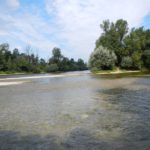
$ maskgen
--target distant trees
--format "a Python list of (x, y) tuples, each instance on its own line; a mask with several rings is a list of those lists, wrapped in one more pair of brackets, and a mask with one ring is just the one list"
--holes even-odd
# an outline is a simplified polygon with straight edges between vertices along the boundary
[(75, 62), (73, 58), (69, 59), (69, 58), (63, 56), (60, 49), (55, 47), (52, 51), (52, 56), (49, 60), (49, 65), (47, 67), (49, 71), (50, 73), (50, 71), (54, 72), (59, 71), (72, 71), (83, 70), (87, 70), (87, 66), (82, 59), (78, 59), (77, 63), (76, 60)]
[[(103, 32), (96, 42), (96, 49), (102, 46), (108, 49), (109, 51), (114, 52), (117, 57), (117, 59), (115, 63), (115, 66), (126, 69), (140, 69), (144, 67), (149, 68), (150, 68), (150, 59), (149, 55), (150, 51), (150, 30), (144, 30), (144, 28), (142, 27), (137, 28), (133, 28), (130, 30), (129, 30), (127, 21), (123, 20), (124, 19), (120, 19), (115, 22), (115, 23), (108, 20), (103, 21), (103, 22), (100, 26)], [(101, 59), (99, 58), (95, 58), (95, 62), (96, 61), (101, 61), (96, 59)], [(90, 62), (92, 58), (91, 56), (89, 62)], [(104, 58), (101, 58), (102, 59), (106, 58), (105, 57), (104, 55)], [(94, 52), (92, 53), (95, 53), (95, 49)], [(100, 68), (103, 69), (105, 68)]]
[(43, 58), (39, 59), (38, 55), (36, 55), (33, 53), (32, 52), (33, 50), (31, 46), (27, 46), (25, 50), (25, 53), (20, 53), (18, 49), (16, 48), (10, 52), (9, 45), (10, 44), (4, 43), (0, 45), (0, 72), (29, 72), (33, 73), (48, 72), (68, 71), (85, 70), (87, 69), (87, 66), (82, 59), (80, 59), (76, 62), (73, 58), (69, 59), (70, 58), (65, 57), (61, 54), (61, 50), (58, 48), (54, 48), (52, 51), (52, 56), (47, 63)]

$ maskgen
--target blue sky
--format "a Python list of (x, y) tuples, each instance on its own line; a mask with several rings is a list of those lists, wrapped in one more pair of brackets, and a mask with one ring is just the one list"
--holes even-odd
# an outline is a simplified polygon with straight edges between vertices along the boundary
[(126, 1), (118, 0), (65, 0), (5, 0), (0, 0), (0, 43), (9, 42), (11, 50), (16, 47), (20, 49), (20, 51), (24, 52), (27, 45), (31, 45), (34, 53), (38, 53), (40, 57), (44, 57), (46, 59), (51, 55), (51, 51), (53, 47), (59, 47), (62, 49), (62, 53), (66, 56), (76, 58), (82, 58), (87, 61), (90, 54), (93, 50), (95, 46), (95, 42), (101, 33), (99, 25), (103, 20), (108, 19), (112, 21), (122, 18), (128, 21), (129, 27), (133, 27), (144, 26), (146, 29), (150, 27), (150, 0), (124, 0)]

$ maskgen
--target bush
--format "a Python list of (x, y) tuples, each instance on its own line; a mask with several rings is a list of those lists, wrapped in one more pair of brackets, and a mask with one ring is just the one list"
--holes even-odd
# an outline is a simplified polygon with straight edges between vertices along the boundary
[(128, 57), (123, 57), (121, 64), (121, 67), (124, 69), (131, 69), (133, 66), (133, 62), (131, 57), (127, 56)]
[(145, 50), (142, 57), (144, 65), (146, 68), (150, 69), (150, 50)]
[(132, 56), (133, 69), (141, 69), (141, 63), (142, 65), (141, 58), (141, 53), (137, 52), (134, 52), (132, 55)]
[(41, 71), (40, 67), (36, 66), (38, 67), (34, 67), (32, 71), (34, 73), (41, 73)]
[(106, 48), (105, 48), (101, 46), (99, 46), (99, 47), (95, 49), (93, 53), (91, 55), (89, 61), (89, 67), (92, 71), (93, 69), (91, 68), (95, 68), (99, 70), (108, 70), (113, 69), (114, 65), (115, 67), (116, 58), (117, 58), (114, 52), (111, 51)]
[(57, 72), (59, 69), (57, 65), (58, 64), (51, 64), (46, 67), (46, 72)]
[(95, 67), (93, 67), (92, 69), (91, 67), (91, 72), (95, 73), (99, 71), (99, 69)]

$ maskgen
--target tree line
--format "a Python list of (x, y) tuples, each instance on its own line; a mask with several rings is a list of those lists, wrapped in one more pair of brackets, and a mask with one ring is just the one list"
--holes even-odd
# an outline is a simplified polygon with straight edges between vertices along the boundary
[(46, 61), (42, 58), (40, 58), (32, 52), (32, 48), (29, 46), (26, 47), (25, 53), (20, 53), (18, 49), (16, 48), (12, 50), (10, 50), (9, 45), (8, 43), (4, 43), (0, 45), (0, 72), (6, 73), (25, 72), (33, 73), (50, 72), (58, 72), (73, 71), (86, 70), (87, 68), (87, 66), (85, 62), (81, 59), (79, 59), (76, 61), (72, 58), (70, 59), (62, 55), (61, 50), (60, 48), (54, 48), (52, 51), (52, 57), (50, 57), (48, 61)]
[(108, 20), (103, 21), (103, 22), (100, 26), (103, 32), (96, 42), (96, 46), (90, 57), (89, 62), (89, 68), (94, 71), (95, 70), (109, 70), (113, 69), (117, 67), (124, 69), (140, 70), (143, 69), (143, 70), (150, 69), (150, 29), (147, 29), (147, 30), (142, 27), (129, 29), (127, 20), (120, 19), (115, 22), (111, 22)]

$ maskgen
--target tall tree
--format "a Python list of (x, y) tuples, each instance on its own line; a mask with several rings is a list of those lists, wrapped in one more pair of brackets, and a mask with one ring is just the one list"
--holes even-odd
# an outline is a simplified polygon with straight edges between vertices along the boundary
[(122, 55), (123, 56), (125, 52), (124, 51), (124, 39), (126, 36), (128, 32), (128, 25), (127, 21), (123, 20), (124, 19), (120, 19), (118, 20), (114, 23), (109, 21), (110, 20), (105, 20), (100, 26), (103, 31), (102, 35), (99, 38), (96, 42), (96, 48), (98, 48), (101, 44), (104, 47), (108, 48), (110, 50), (114, 51), (117, 57), (117, 65), (120, 65), (122, 59)]

